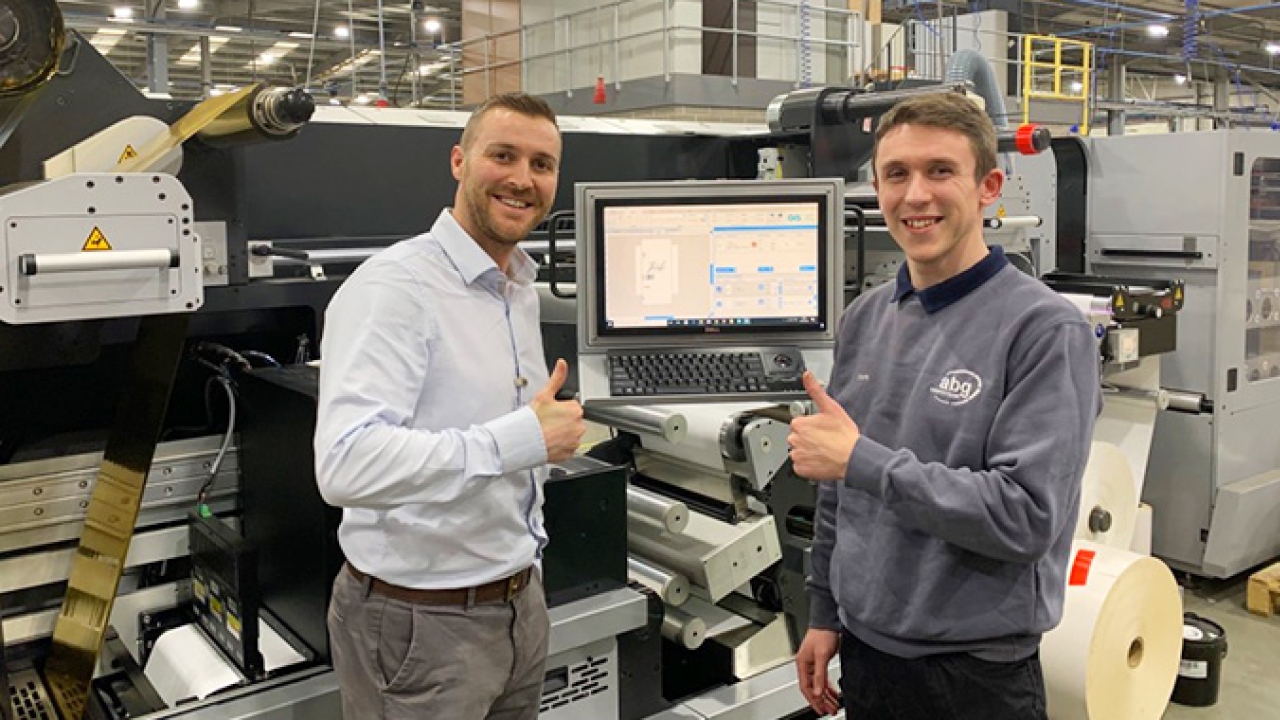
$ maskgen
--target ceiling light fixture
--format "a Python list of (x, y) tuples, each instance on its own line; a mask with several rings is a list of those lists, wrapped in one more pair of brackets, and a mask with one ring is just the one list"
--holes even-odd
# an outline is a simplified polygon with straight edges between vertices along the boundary
[(429, 18), (424, 23), (424, 28), (426, 32), (434, 34), (440, 32), (442, 26), (440, 21), (435, 18)]
[(1187, 76), (1182, 74), (1174, 74), (1174, 80), (1176, 84), (1181, 85), (1185, 84), (1187, 80)]
[(126, 6), (120, 6), (113, 9), (113, 17), (120, 19), (129, 19), (133, 17), (133, 8)]
[(1167, 26), (1160, 24), (1152, 24), (1147, 26), (1146, 30), (1148, 35), (1153, 38), (1164, 38), (1168, 36), (1170, 32), (1169, 28)]
[(293, 38), (306, 39), (312, 39), (313, 37), (312, 33), (302, 32), (289, 32), (287, 36)]
[(228, 32), (237, 33), (242, 32), (242, 28), (237, 26), (231, 26), (219, 25), (214, 27), (215, 29), (223, 32)]
[(350, 33), (349, 28), (345, 25), (339, 25), (334, 28), (334, 36), (338, 38), (345, 38), (349, 37)]
[(199, 0), (178, 0), (177, 5), (179, 9), (188, 10), (193, 10), (198, 8)]
[(1070, 88), (1072, 92), (1078, 93), (1083, 91), (1083, 83), (1080, 81), (1074, 81), (1070, 83)]
[(1275, 55), (1280, 55), (1280, 44), (1274, 41), (1270, 41), (1265, 44), (1264, 49), (1268, 54)]

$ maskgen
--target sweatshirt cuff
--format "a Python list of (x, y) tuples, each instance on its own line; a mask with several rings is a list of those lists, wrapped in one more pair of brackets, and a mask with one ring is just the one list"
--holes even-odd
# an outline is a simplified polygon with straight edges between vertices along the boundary
[(536, 467), (546, 464), (547, 460), (546, 447), (541, 428), (533, 410), (527, 406), (483, 424), (495, 440), (503, 474)]
[(831, 593), (810, 587), (810, 605), (809, 628), (815, 629), (839, 631), (842, 627), (839, 616), (838, 605)]
[(881, 481), (896, 452), (868, 438), (864, 435), (859, 438), (855, 446), (846, 469), (845, 484), (849, 488), (863, 491), (875, 497), (880, 497), (883, 485)]

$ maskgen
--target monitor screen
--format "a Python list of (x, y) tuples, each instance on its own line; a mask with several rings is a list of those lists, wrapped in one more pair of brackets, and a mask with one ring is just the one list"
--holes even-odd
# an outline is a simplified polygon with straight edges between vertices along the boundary
[(839, 272), (839, 251), (842, 247), (842, 215), (837, 214), (842, 192), (838, 180), (795, 180), (787, 181), (712, 181), (669, 183), (624, 183), (580, 186), (578, 284), (580, 310), (592, 340), (631, 339), (635, 341), (701, 337), (723, 339), (767, 336), (788, 341), (830, 337), (842, 294), (834, 279)]

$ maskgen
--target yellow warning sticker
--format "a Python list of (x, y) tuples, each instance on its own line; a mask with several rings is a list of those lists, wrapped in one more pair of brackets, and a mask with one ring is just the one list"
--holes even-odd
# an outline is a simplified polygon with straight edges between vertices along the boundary
[(91, 251), (109, 251), (113, 249), (111, 245), (106, 237), (96, 225), (82, 247), (82, 251), (86, 252)]
[(138, 157), (138, 153), (131, 144), (126, 144), (126, 146), (119, 157), (117, 163), (119, 164), (132, 159)]
[(1002, 219), (1007, 216), (1007, 211), (1004, 205), (999, 205), (996, 213), (997, 217)]

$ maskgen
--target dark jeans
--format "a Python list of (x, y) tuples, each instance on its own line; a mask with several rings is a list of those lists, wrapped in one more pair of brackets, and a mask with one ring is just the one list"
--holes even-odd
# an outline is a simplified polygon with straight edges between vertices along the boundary
[(844, 630), (840, 649), (842, 690), (847, 717), (851, 720), (1046, 720), (1044, 683), (1038, 653), (1021, 661), (1006, 663), (985, 661), (964, 653), (929, 656), (917, 659), (904, 659), (878, 651)]

